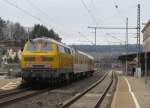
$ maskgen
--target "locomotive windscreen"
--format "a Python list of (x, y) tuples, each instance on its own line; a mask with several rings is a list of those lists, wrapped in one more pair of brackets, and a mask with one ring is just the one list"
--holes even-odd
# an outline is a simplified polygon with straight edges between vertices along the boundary
[(35, 41), (29, 41), (27, 44), (26, 52), (27, 51), (51, 51), (52, 50), (52, 46), (50, 42), (45, 41), (41, 40), (35, 40), (37, 41), (33, 40)]

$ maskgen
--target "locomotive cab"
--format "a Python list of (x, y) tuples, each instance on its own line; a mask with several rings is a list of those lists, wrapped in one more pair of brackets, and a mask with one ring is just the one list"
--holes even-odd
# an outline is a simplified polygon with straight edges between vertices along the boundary
[(21, 65), (22, 71), (22, 78), (26, 80), (28, 80), (36, 78), (38, 80), (40, 79), (49, 80), (52, 76), (53, 75), (57, 76), (57, 70), (59, 63), (54, 61), (58, 61), (58, 57), (57, 56), (58, 52), (57, 45), (54, 43), (47, 40), (38, 38), (38, 39), (31, 40), (27, 42), (24, 48), (22, 55)]
[(69, 46), (66, 45), (62, 43), (49, 38), (37, 38), (32, 40), (31, 40), (26, 43), (24, 49), (22, 53), (21, 65), (22, 71), (22, 79), (26, 82), (38, 82), (36, 81), (40, 82), (42, 81), (47, 82), (73, 80), (78, 78), (82, 76), (86, 76), (92, 73), (93, 71), (93, 62), (94, 58), (89, 55), (80, 51), (77, 51)]

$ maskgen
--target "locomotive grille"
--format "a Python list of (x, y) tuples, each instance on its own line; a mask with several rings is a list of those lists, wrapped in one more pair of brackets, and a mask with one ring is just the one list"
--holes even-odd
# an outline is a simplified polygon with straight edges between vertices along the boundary
[(24, 57), (24, 60), (27, 61), (35, 61), (35, 57)]
[(46, 66), (44, 65), (32, 65), (33, 68), (44, 68)]
[(42, 57), (42, 61), (53, 61), (54, 58), (50, 57)]

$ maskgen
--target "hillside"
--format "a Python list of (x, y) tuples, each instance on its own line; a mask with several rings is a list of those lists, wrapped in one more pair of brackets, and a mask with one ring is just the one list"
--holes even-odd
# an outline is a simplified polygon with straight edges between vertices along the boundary
[[(97, 46), (89, 45), (72, 45), (74, 46), (70, 45), (73, 47), (81, 51), (91, 54), (91, 55), (96, 57), (97, 58), (101, 59), (102, 58), (109, 57), (113, 57), (117, 58), (119, 55), (126, 54), (126, 52), (125, 45), (95, 45)], [(135, 44), (132, 44), (128, 45), (128, 52), (131, 53), (136, 53), (137, 51), (137, 46)]]

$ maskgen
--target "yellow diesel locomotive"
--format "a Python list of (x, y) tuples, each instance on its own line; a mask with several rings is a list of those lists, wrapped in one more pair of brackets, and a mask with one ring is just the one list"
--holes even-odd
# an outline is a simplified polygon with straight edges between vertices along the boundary
[(50, 82), (58, 80), (66, 80), (75, 79), (82, 76), (86, 76), (90, 74), (91, 75), (94, 71), (94, 58), (91, 56), (87, 54), (80, 51), (75, 50), (75, 49), (68, 46), (62, 43), (61, 43), (49, 38), (37, 38), (35, 39), (29, 40), (25, 45), (22, 54), (21, 64), (22, 72), (22, 79), (26, 82), (37, 81), (41, 81)]

